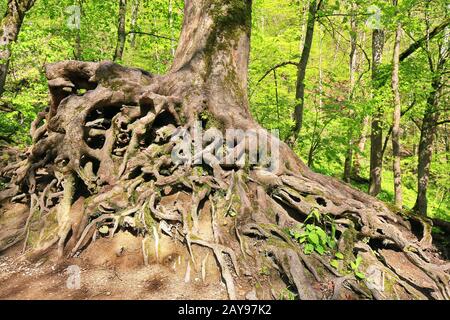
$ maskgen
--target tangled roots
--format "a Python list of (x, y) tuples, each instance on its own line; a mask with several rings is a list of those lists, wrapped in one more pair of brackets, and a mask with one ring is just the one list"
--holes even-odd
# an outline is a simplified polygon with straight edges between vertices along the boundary
[[(71, 61), (50, 65), (47, 69), (51, 98), (50, 106), (38, 116), (31, 128), (33, 143), (26, 154), (2, 169), (2, 176), (9, 180), (9, 187), (0, 193), (4, 213), (9, 206), (22, 205), (19, 216), (0, 230), (0, 251), (22, 241), (24, 252), (34, 255), (42, 254), (55, 246), (59, 257), (76, 255), (99, 237), (112, 237), (120, 230), (131, 230), (134, 235), (142, 237), (144, 262), (149, 263), (148, 238), (153, 239), (155, 261), (160, 261), (159, 242), (166, 238), (183, 245), (189, 259), (185, 281), (189, 281), (190, 268), (206, 277), (205, 262), (210, 253), (214, 257), (231, 299), (247, 297), (279, 298), (283, 288), (288, 288), (301, 299), (376, 298), (450, 299), (449, 268), (433, 251), (427, 227), (419, 239), (413, 232), (417, 226), (427, 226), (427, 222), (413, 216), (407, 218), (395, 213), (376, 200), (332, 179), (315, 174), (304, 168), (291, 152), (282, 146), (283, 167), (275, 173), (255, 165), (219, 165), (206, 159), (202, 165), (176, 163), (171, 156), (177, 142), (170, 138), (181, 128), (192, 130), (192, 119), (200, 117), (198, 106), (191, 105), (186, 97), (169, 95), (171, 89), (160, 85), (161, 78), (136, 69), (129, 69), (110, 63), (84, 63)], [(312, 215), (319, 216), (314, 225), (322, 230), (334, 230), (326, 236), (338, 246), (307, 251), (291, 234), (296, 228), (304, 230), (308, 223), (305, 219)], [(362, 264), (353, 270), (346, 267), (358, 257), (362, 257)], [(375, 269), (382, 282), (375, 285), (370, 275)], [(245, 141), (238, 141), (236, 148), (242, 151)], [(343, 255), (339, 262), (332, 256), (338, 252)]]

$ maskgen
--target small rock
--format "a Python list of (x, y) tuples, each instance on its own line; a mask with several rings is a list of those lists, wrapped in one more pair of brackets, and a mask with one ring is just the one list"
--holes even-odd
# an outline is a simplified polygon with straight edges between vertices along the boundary
[(243, 274), (246, 276), (252, 276), (252, 274), (250, 270), (246, 269), (247, 270), (244, 270)]
[(253, 290), (249, 292), (248, 292), (245, 297), (246, 300), (258, 300), (256, 293), (256, 292), (257, 291)]

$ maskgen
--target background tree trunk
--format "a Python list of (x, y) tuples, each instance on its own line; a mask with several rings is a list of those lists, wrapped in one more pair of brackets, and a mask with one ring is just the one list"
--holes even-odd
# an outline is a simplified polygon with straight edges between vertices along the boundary
[[(401, 107), (401, 102), (399, 84), (399, 65), (400, 45), (402, 29), (401, 25), (399, 22), (398, 24), (395, 37), (393, 59), (392, 84), (392, 88), (394, 99), (393, 125), (392, 130), (393, 161), (394, 184), (395, 204), (397, 207), (402, 208), (402, 188), (401, 175), (400, 152), (400, 129)], [(394, 5), (397, 5), (397, 1), (394, 0)]]
[(118, 27), (118, 36), (117, 41), (116, 48), (113, 60), (115, 61), (123, 59), (122, 58), (125, 45), (126, 35), (126, 17), (127, 1), (125, 0), (119, 0), (119, 6)]
[(0, 23), (0, 96), (3, 94), (10, 61), (11, 53), (10, 45), (16, 41), (24, 18), (26, 13), (31, 9), (35, 2), (35, 0), (8, 0), (7, 9), (6, 13)]
[(171, 52), (174, 57), (175, 53), (175, 42), (174, 35), (173, 16), (173, 0), (167, 0), (169, 1), (168, 6), (168, 13), (169, 27), (171, 40)]
[(439, 116), (440, 116), (439, 101), (443, 86), (447, 78), (446, 73), (446, 63), (449, 58), (450, 50), (450, 38), (449, 29), (446, 28), (436, 65), (434, 67), (433, 58), (428, 50), (427, 52), (430, 70), (433, 74), (432, 89), (427, 100), (427, 103), (422, 122), (421, 132), (418, 153), (418, 190), (416, 202), (414, 208), (420, 215), (427, 216), (427, 192), (429, 180), (430, 170), (433, 152), (433, 146), (435, 139)]
[[(355, 84), (355, 75), (357, 67), (357, 51), (356, 53), (357, 45), (357, 29), (356, 18), (353, 12), (350, 21), (350, 44), (349, 69), (349, 80), (350, 84), (348, 98), (351, 102), (353, 97), (353, 92)], [(353, 137), (353, 128), (349, 128), (349, 145), (346, 156), (344, 166), (344, 171), (343, 180), (350, 183), (352, 173), (353, 153), (354, 144)], [(356, 11), (357, 7), (356, 4), (352, 4), (352, 11)]]
[[(380, 107), (376, 107), (376, 109), (372, 116), (371, 131), (370, 173), (369, 188), (369, 194), (373, 196), (378, 195), (381, 190), (382, 172), (382, 148), (383, 144), (382, 127), (382, 122), (383, 112)], [(381, 64), (384, 45), (384, 31), (376, 28), (372, 33), (372, 78), (374, 94), (377, 94), (377, 90), (379, 87), (379, 68)]]
[(292, 145), (294, 144), (302, 128), (303, 122), (304, 105), (305, 91), (305, 79), (307, 67), (311, 50), (314, 32), (316, 17), (317, 12), (320, 7), (322, 1), (311, 0), (308, 11), (308, 19), (305, 38), (300, 60), (297, 71), (296, 96), (297, 101), (294, 112), (294, 119), (295, 123), (291, 137), (289, 137), (289, 144)]
[(440, 83), (439, 79), (433, 82), (433, 90), (430, 94), (428, 100), (422, 123), (418, 154), (418, 190), (416, 202), (414, 208), (417, 212), (424, 216), (427, 216), (427, 194), (431, 162), (433, 153), (433, 145), (435, 137), (437, 124), (436, 124), (439, 117), (438, 107), (439, 99), (438, 100)]

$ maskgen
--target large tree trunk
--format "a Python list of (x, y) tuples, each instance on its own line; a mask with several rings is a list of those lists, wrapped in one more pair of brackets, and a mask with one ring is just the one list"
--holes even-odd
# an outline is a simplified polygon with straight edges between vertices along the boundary
[[(378, 106), (372, 116), (371, 131), (370, 173), (369, 186), (369, 194), (375, 196), (379, 194), (381, 190), (382, 172), (382, 148), (383, 144), (382, 127), (383, 110)], [(374, 94), (377, 94), (377, 90), (380, 86), (379, 68), (381, 64), (384, 45), (384, 30), (375, 29), (372, 33), (372, 83), (373, 81)]]
[(118, 26), (118, 36), (117, 41), (116, 48), (113, 60), (115, 61), (120, 60), (122, 60), (124, 48), (125, 48), (126, 34), (126, 19), (127, 1), (125, 0), (119, 0), (119, 5)]
[[(394, 107), (393, 118), (392, 135), (393, 157), (394, 188), (395, 198), (395, 205), (402, 209), (402, 188), (401, 175), (400, 152), (400, 129), (401, 107), (401, 102), (399, 84), (399, 65), (400, 45), (402, 29), (401, 25), (399, 22), (396, 32), (394, 46), (392, 80), (392, 90), (394, 98)], [(397, 5), (397, 1), (394, 0), (394, 5)]]
[(34, 4), (35, 0), (22, 0), (16, 1), (12, 0), (8, 0), (7, 10), (0, 24), (0, 96), (3, 94), (10, 61), (11, 53), (10, 45), (16, 41), (24, 18), (27, 11), (31, 9)]
[[(143, 238), (143, 260), (151, 264), (178, 258), (173, 266), (186, 271), (185, 282), (194, 277), (207, 279), (211, 269), (205, 267), (210, 252), (215, 256), (215, 265), (225, 284), (230, 298), (256, 297), (262, 299), (276, 298), (276, 291), (290, 287), (300, 299), (383, 298), (405, 297), (423, 299), (449, 299), (448, 276), (443, 262), (435, 256), (430, 264), (430, 253), (422, 249), (420, 240), (412, 232), (408, 221), (391, 211), (381, 202), (334, 179), (317, 174), (308, 169), (288, 147), (259, 126), (250, 115), (246, 90), (251, 28), (251, 1), (187, 0), (182, 32), (172, 67), (168, 74), (160, 76), (108, 62), (94, 63), (67, 61), (46, 66), (52, 104), (32, 125), (33, 144), (26, 159), (2, 170), (2, 175), (11, 179), (8, 189), (0, 193), (0, 203), (22, 202), (30, 207), (31, 214), (37, 211), (49, 212), (40, 219), (58, 218), (57, 228), (40, 233), (48, 236), (27, 247), (27, 255), (35, 256), (55, 247), (59, 256), (81, 254), (91, 241), (107, 231), (111, 238), (119, 231), (132, 229)], [(258, 138), (265, 142), (259, 146), (258, 164), (250, 163), (249, 137), (233, 136), (232, 143), (227, 149), (217, 137), (228, 129), (260, 129)], [(37, 219), (28, 219), (31, 224), (20, 224), (6, 233), (0, 231), (0, 251), (28, 237), (28, 230), (48, 225)], [(195, 157), (189, 162), (179, 161), (178, 138), (192, 143), (189, 132), (195, 136), (199, 119), (206, 132), (200, 145), (194, 144)], [(314, 228), (311, 220), (305, 221), (311, 213), (319, 218), (314, 224), (328, 233), (307, 240), (322, 244), (312, 252), (299, 243), (299, 232), (306, 232), (304, 222)], [(371, 284), (368, 273), (377, 269), (391, 280), (388, 290)], [(245, 160), (222, 163), (211, 155), (211, 148), (222, 149)], [(367, 272), (367, 279), (359, 281), (354, 273), (345, 276), (349, 263), (362, 256), (361, 272)], [(334, 268), (329, 264), (338, 249), (345, 258)], [(407, 261), (409, 269), (406, 281), (399, 259)], [(174, 252), (158, 251), (163, 244), (167, 247), (177, 246)], [(78, 89), (88, 89), (86, 93), (77, 95)], [(417, 217), (411, 216), (410, 221), (419, 222)], [(425, 227), (423, 237), (430, 237)], [(271, 150), (265, 157), (262, 150)]]

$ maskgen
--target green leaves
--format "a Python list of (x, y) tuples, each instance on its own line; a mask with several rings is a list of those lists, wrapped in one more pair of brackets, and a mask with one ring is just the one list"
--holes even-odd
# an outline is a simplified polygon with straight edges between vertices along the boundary
[[(311, 223), (299, 226), (297, 230), (289, 230), (289, 235), (301, 244), (304, 244), (304, 254), (310, 254), (315, 251), (320, 255), (326, 254), (327, 250), (335, 248), (336, 244), (334, 237), (329, 235), (324, 229), (316, 224), (322, 221), (328, 221), (328, 224), (330, 219), (326, 215), (322, 215), (319, 210), (313, 209), (312, 211), (305, 220), (305, 224), (309, 220)], [(334, 234), (335, 230), (334, 223), (331, 222), (332, 227), (331, 230), (331, 234)]]
[(316, 227), (316, 233), (320, 239), (320, 240), (322, 243), (326, 243), (328, 235), (327, 237), (327, 235), (323, 229), (319, 228)]
[(339, 252), (338, 251), (335, 255), (336, 258), (340, 260), (343, 260), (344, 258), (343, 254)]
[(311, 254), (314, 250), (315, 247), (313, 247), (315, 246), (309, 243), (307, 243), (304, 248), (304, 253), (307, 254)]
[(339, 261), (334, 259), (330, 261), (330, 265), (336, 269), (340, 268), (339, 267)]
[(365, 279), (365, 277), (364, 273), (359, 270), (360, 265), (362, 261), (362, 259), (359, 255), (353, 262), (350, 262), (349, 266), (352, 271), (357, 279), (361, 280)]
[(109, 233), (109, 229), (108, 226), (104, 225), (103, 226), (98, 229), (100, 230), (98, 230), (101, 234), (106, 235)]
[(330, 261), (330, 265), (336, 269), (340, 268), (339, 267), (339, 260), (343, 260), (344, 259), (344, 255), (340, 252), (336, 252), (335, 255), (335, 259), (333, 259)]
[(360, 256), (358, 256), (354, 262), (350, 262), (350, 266), (352, 270), (357, 270), (359, 267), (362, 260)]
[(321, 244), (319, 242), (319, 237), (316, 232), (313, 231), (313, 232), (308, 233), (308, 238), (309, 242), (313, 244), (313, 245), (317, 245)]
[(320, 254), (321, 255), (323, 255), (325, 251), (324, 247), (320, 246), (322, 245), (317, 245), (315, 248), (316, 252)]

